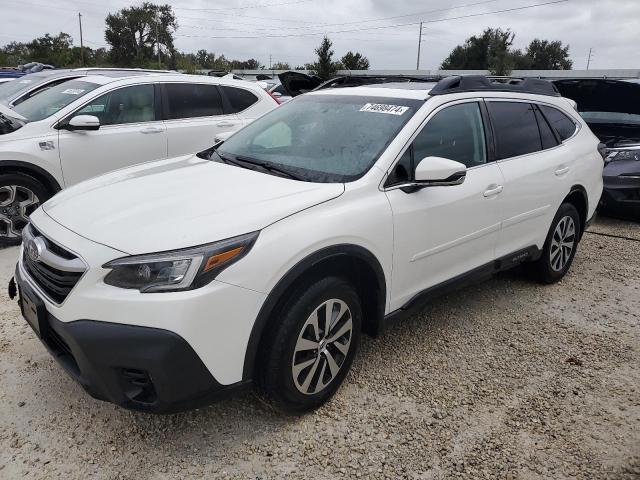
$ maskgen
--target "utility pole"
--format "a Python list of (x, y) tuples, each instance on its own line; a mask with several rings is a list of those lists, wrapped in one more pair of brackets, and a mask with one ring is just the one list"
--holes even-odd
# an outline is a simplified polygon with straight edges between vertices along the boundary
[(420, 22), (419, 39), (418, 43), (417, 60), (416, 70), (420, 70), (420, 62), (421, 48), (422, 36), (423, 26), (423, 22)]
[(158, 69), (162, 68), (161, 67), (160, 56), (160, 45), (159, 41), (158, 28), (159, 18), (157, 15), (155, 18), (155, 21), (156, 19), (155, 26), (156, 39), (157, 49)]
[(272, 67), (272, 56), (270, 53), (269, 58), (269, 68), (271, 71)]
[(592, 48), (590, 48), (588, 58), (587, 66), (587, 70), (589, 70), (590, 66), (590, 63), (592, 55)]
[(81, 21), (82, 15), (79, 11), (78, 13), (79, 24), (80, 36), (80, 52), (81, 66), (84, 66), (84, 62), (83, 43), (82, 21), (82, 19)]

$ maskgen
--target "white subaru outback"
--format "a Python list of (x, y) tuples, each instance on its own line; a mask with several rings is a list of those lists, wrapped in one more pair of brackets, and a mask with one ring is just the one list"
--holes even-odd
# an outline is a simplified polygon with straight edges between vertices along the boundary
[(250, 383), (281, 410), (298, 413), (318, 407), (335, 393), (351, 366), (362, 332), (377, 335), (388, 320), (402, 316), (451, 287), (524, 263), (544, 282), (553, 283), (567, 274), (586, 225), (593, 216), (601, 194), (603, 162), (598, 141), (574, 109), (546, 81), (526, 80), (514, 86), (491, 82), (483, 77), (450, 77), (431, 89), (421, 84), (396, 84), (328, 90), (303, 95), (271, 112), (205, 152), (124, 169), (74, 186), (55, 196), (31, 215), (10, 294), (19, 293), (23, 316), (56, 359), (92, 396), (132, 409), (163, 412), (195, 407)]

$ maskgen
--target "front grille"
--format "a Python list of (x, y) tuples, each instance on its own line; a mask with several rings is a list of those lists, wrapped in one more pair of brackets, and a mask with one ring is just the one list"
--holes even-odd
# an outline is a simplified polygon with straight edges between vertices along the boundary
[(74, 254), (61, 247), (42, 235), (31, 223), (28, 228), (29, 228), (31, 233), (34, 237), (39, 236), (43, 239), (46, 245), (48, 250), (64, 259), (71, 260), (77, 258)]
[[(24, 247), (22, 261), (25, 270), (30, 277), (51, 300), (58, 304), (62, 303), (83, 275), (84, 271), (65, 271), (48, 264), (42, 258), (34, 262), (27, 253), (27, 249)], [(46, 250), (55, 257), (57, 257), (61, 260), (61, 264), (78, 259), (78, 257), (50, 240), (42, 236), (32, 225), (28, 226), (27, 237), (32, 238), (36, 237), (43, 239), (46, 245)]]

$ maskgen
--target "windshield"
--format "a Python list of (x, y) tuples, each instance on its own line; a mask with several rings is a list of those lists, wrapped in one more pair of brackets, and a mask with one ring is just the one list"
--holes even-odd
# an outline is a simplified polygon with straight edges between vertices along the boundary
[(345, 182), (355, 180), (367, 172), (388, 145), (424, 101), (407, 99), (335, 95), (305, 95), (279, 107), (233, 135), (216, 150), (219, 155), (238, 160), (250, 160), (266, 163), (294, 173), (303, 180), (318, 182)]
[(36, 84), (42, 79), (40, 77), (32, 76), (28, 75), (23, 77), (22, 77), (0, 84), (0, 98), (4, 103), (11, 98), (17, 93), (24, 89), (27, 89)]
[(623, 124), (636, 125), (640, 126), (640, 114), (636, 114), (620, 112), (607, 112), (585, 111), (579, 113), (587, 123), (617, 124)]
[(41, 120), (50, 116), (95, 89), (101, 86), (95, 83), (79, 80), (71, 80), (50, 88), (28, 99), (13, 108), (14, 111), (25, 117), (31, 122)]

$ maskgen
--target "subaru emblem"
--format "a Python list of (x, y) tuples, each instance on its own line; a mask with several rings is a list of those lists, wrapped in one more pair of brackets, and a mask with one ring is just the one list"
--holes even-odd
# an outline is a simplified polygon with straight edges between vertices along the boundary
[(26, 246), (26, 252), (30, 260), (34, 262), (39, 262), (42, 254), (46, 247), (46, 246), (42, 238), (37, 237), (30, 240), (29, 241)]

